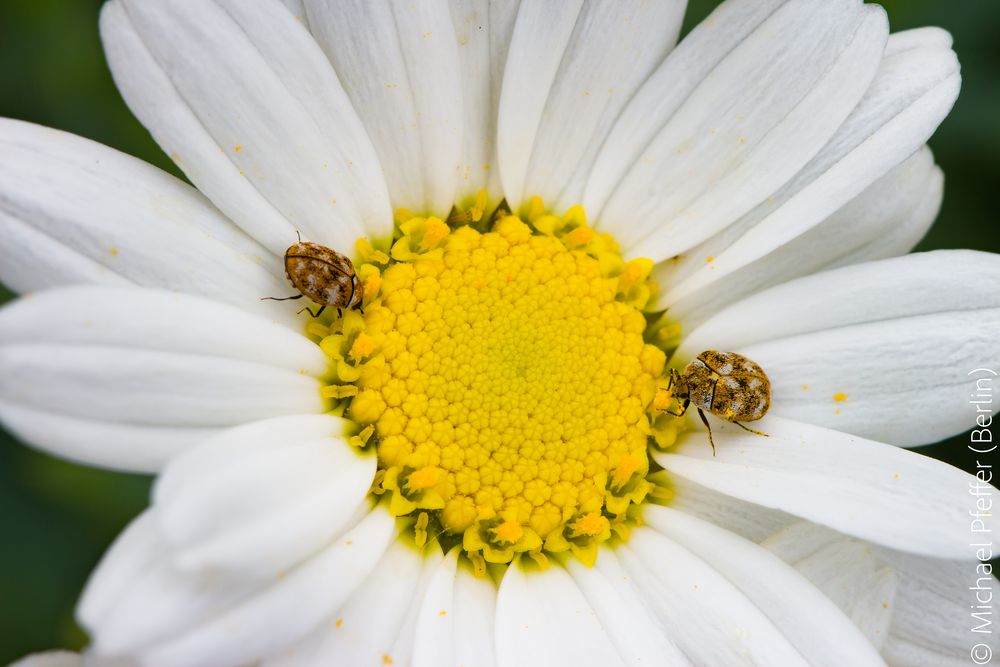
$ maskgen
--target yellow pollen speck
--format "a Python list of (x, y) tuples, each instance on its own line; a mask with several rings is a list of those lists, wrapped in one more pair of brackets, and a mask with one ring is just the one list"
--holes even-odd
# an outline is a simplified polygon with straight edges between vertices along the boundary
[(114, 247), (110, 248), (110, 253), (112, 256), (116, 256), (119, 254), (119, 250), (117, 247)]
[(241, 152), (243, 147), (242, 145), (236, 145), (234, 149), (236, 153), (237, 152)]
[(408, 477), (407, 485), (410, 489), (421, 490), (433, 487), (438, 478), (437, 470), (431, 467), (426, 467), (415, 471)]
[(339, 618), (335, 621), (335, 625), (338, 629), (339, 628), (343, 626), (343, 618)]
[(394, 663), (393, 659), (387, 654), (384, 654), (382, 660), (383, 664), (386, 665), (393, 665)]
[(712, 263), (713, 262), (715, 258), (711, 255), (706, 258), (706, 262), (708, 263)]
[(520, 523), (514, 520), (506, 520), (495, 529), (497, 539), (502, 542), (514, 543), (521, 539), (524, 534), (524, 530)]
[(569, 247), (574, 248), (583, 246), (590, 242), (594, 236), (594, 232), (588, 227), (578, 227), (564, 237), (564, 243)]
[(593, 536), (598, 534), (609, 527), (608, 519), (595, 511), (584, 516), (574, 524), (575, 531), (582, 535)]
[[(350, 443), (375, 449), (379, 469), (372, 490), (412, 530), (417, 547), (435, 541), (460, 543), (477, 573), (486, 573), (486, 563), (509, 563), (518, 553), (545, 564), (545, 552), (570, 551), (584, 562), (593, 564), (599, 543), (626, 532), (631, 508), (650, 494), (648, 444), (672, 442), (681, 426), (673, 417), (650, 416), (654, 408), (666, 408), (673, 397), (662, 388), (666, 354), (645, 340), (647, 321), (642, 309), (656, 289), (650, 278), (654, 264), (648, 259), (623, 260), (614, 239), (589, 227), (582, 206), (554, 216), (536, 196), (517, 214), (490, 205), (485, 190), (454, 207), (447, 221), (396, 210), (397, 235), (386, 254), (366, 240), (359, 241), (357, 272), (364, 288), (363, 313), (352, 310), (330, 323), (319, 347), (330, 357), (333, 379), (322, 396), (341, 401), (332, 410), (359, 425)], [(657, 332), (680, 330), (662, 319)]]
[(361, 333), (357, 337), (354, 342), (348, 355), (356, 359), (360, 359), (369, 356), (375, 350), (376, 344), (374, 339), (365, 333)]
[(844, 402), (848, 399), (845, 393), (837, 393), (833, 396), (833, 400), (837, 402)]
[(664, 388), (659, 388), (654, 397), (653, 406), (654, 410), (662, 412), (667, 410), (670, 406), (673, 399), (672, 392)]
[(621, 460), (615, 470), (613, 478), (615, 483), (619, 485), (623, 484), (629, 480), (640, 467), (641, 463), (640, 459), (631, 455), (625, 455)]
[(802, 384), (801, 389), (804, 390), (804, 391), (809, 389), (809, 386), (807, 385), (803, 385)]

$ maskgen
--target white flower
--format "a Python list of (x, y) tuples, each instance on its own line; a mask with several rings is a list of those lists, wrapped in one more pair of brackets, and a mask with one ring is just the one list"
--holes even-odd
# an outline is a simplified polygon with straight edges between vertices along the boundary
[[(1000, 323), (1000, 260), (984, 253), (954, 251), (905, 256), (937, 216), (944, 180), (925, 144), (959, 93), (958, 64), (946, 33), (930, 28), (890, 35), (883, 10), (856, 0), (728, 0), (675, 48), (683, 2), (374, 2), (227, 0), (112, 0), (102, 10), (101, 31), (114, 76), (127, 102), (200, 192), (143, 163), (80, 138), (15, 121), (0, 121), (0, 280), (28, 296), (0, 311), (0, 418), (24, 440), (64, 457), (117, 469), (160, 473), (151, 508), (127, 529), (93, 575), (78, 612), (93, 639), (88, 661), (151, 665), (612, 665), (617, 664), (966, 665), (968, 591), (978, 575), (970, 541), (971, 475), (904, 450), (972, 427), (969, 370), (995, 362)], [(664, 354), (677, 369), (707, 348), (742, 353), (764, 367), (774, 390), (763, 438), (712, 417), (717, 456), (697, 424), (659, 415)], [(290, 304), (259, 299), (290, 294), (280, 258), (297, 234), (359, 259), (367, 312), (314, 321)], [(502, 199), (529, 224), (489, 215)], [(667, 314), (646, 327), (640, 309)]]

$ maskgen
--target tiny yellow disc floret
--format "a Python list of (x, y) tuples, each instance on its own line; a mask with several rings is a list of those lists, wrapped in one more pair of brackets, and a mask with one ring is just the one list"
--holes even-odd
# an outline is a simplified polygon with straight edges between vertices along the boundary
[(521, 552), (570, 550), (591, 562), (598, 543), (610, 537), (612, 527), (649, 493), (647, 443), (653, 434), (649, 414), (666, 361), (663, 351), (643, 341), (646, 320), (640, 309), (650, 296), (649, 261), (623, 262), (612, 239), (589, 228), (578, 206), (561, 216), (544, 215), (535, 200), (523, 220), (515, 216), (499, 217), (487, 232), (464, 226), (453, 229), (439, 219), (400, 215), (400, 235), (389, 252), (359, 265), (358, 274), (364, 286), (363, 313), (347, 312), (320, 344), (334, 362), (338, 379), (324, 394), (341, 400), (345, 416), (368, 429), (364, 442), (375, 446), (380, 469), (374, 493), (387, 494), (391, 512), (417, 521), (417, 534), (452, 535), (474, 559), (505, 563)]

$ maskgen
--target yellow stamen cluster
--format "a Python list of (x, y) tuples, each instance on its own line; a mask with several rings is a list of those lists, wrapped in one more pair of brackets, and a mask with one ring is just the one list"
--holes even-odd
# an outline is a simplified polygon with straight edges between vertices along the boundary
[(354, 444), (375, 447), (380, 467), (373, 492), (385, 495), (392, 514), (412, 519), (418, 544), (432, 535), (458, 540), (476, 564), (509, 562), (516, 554), (571, 551), (586, 562), (593, 562), (597, 544), (610, 538), (633, 507), (649, 494), (647, 443), (663, 437), (650, 418), (665, 363), (664, 351), (643, 341), (647, 322), (642, 312), (653, 288), (647, 259), (624, 263), (612, 238), (590, 229), (579, 206), (560, 216), (548, 215), (537, 198), (519, 216), (501, 216), (484, 232), (402, 212), (397, 217), (400, 234), (387, 255), (362, 243), (358, 273), (364, 287), (363, 313), (348, 311), (323, 334), (320, 346), (334, 362), (336, 380), (323, 390), (360, 428)]

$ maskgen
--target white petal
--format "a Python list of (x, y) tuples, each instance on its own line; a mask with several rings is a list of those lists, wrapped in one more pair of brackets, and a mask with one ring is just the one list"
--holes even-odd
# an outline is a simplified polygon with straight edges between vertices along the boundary
[(856, 539), (849, 538), (827, 528), (806, 522), (798, 522), (764, 541), (761, 545), (795, 568), (847, 614), (856, 627), (862, 631), (872, 645), (881, 650), (887, 639), (896, 608), (895, 598), (898, 580), (895, 570), (876, 557), (874, 546)]
[(211, 574), (192, 577), (176, 570), (169, 563), (169, 553), (158, 533), (153, 510), (145, 513), (119, 537), (91, 576), (77, 612), (78, 618), (91, 637), (93, 651), (107, 657), (131, 656), (143, 663), (143, 652), (152, 646), (182, 634), (190, 628), (203, 626), (243, 601), (253, 599), (264, 587), (258, 582), (242, 582)]
[(418, 605), (419, 610), (415, 628), (412, 662), (413, 667), (493, 667), (496, 663), (494, 631), (497, 588), (491, 579), (474, 575), (467, 561), (458, 562), (459, 549), (453, 549), (439, 564), (430, 579)]
[[(199, 446), (165, 469), (154, 489), (153, 498), (161, 534), (172, 550), (172, 561), (181, 570), (222, 572), (241, 577), (272, 577), (320, 549), (355, 523), (357, 514), (367, 511), (366, 497), (375, 471), (375, 458), (360, 454), (338, 434), (344, 430), (339, 419), (323, 415), (278, 419), (293, 431), (293, 421), (326, 421), (328, 430), (322, 435), (269, 439), (273, 426), (265, 422), (247, 425)], [(231, 455), (228, 465), (219, 466), (219, 459)], [(233, 451), (237, 443), (244, 446), (244, 451)]]
[[(151, 561), (133, 581), (114, 581), (123, 575), (109, 568), (99, 569), (87, 592), (97, 591), (104, 604), (96, 607), (85, 596), (81, 616), (95, 638), (95, 649), (109, 656), (125, 652), (137, 655), (142, 663), (168, 667), (175, 665), (217, 667), (234, 666), (257, 660), (303, 638), (341, 605), (372, 571), (394, 535), (394, 518), (378, 508), (322, 552), (266, 585), (231, 582), (207, 572), (195, 578), (172, 570), (163, 557), (163, 544), (153, 540)], [(99, 593), (102, 587), (117, 588), (118, 597)]]
[(816, 226), (917, 150), (931, 135), (950, 110), (958, 94), (960, 83), (957, 58), (949, 48), (932, 39), (929, 44), (902, 49), (895, 47), (882, 61), (878, 75), (865, 96), (822, 151), (803, 168), (789, 184), (738, 223), (732, 233), (741, 235), (715, 256), (714, 261), (671, 287), (658, 302), (662, 306), (668, 306), (766, 255)]
[(499, 588), (496, 617), (496, 639), (497, 663), (499, 667), (548, 667), (552, 665), (584, 665), (621, 666), (625, 663), (603, 628), (595, 612), (567, 572), (562, 567), (553, 566), (542, 572), (527, 572), (519, 560), (507, 569)]
[(303, 0), (281, 0), (296, 19), (303, 22), (306, 19), (304, 6), (303, 4)]
[(11, 344), (0, 347), (0, 368), (4, 369), (0, 392), (4, 400), (38, 410), (51, 410), (79, 418), (168, 426), (226, 426), (278, 415), (319, 412), (323, 409), (318, 382), (313, 378), (263, 364), (181, 353), (144, 351), (123, 348), (56, 344)]
[[(871, 185), (860, 195), (818, 225), (759, 259), (670, 305), (670, 316), (691, 330), (713, 314), (744, 297), (785, 281), (835, 267), (904, 254), (913, 248), (933, 222), (939, 210), (943, 195), (943, 174), (935, 164), (930, 149), (924, 148)], [(658, 284), (668, 286), (699, 269), (717, 256), (741, 233), (739, 224), (698, 246), (676, 262), (668, 261), (655, 266), (653, 278)]]
[(440, 560), (444, 555), (438, 556), (439, 550), (426, 549), (431, 552), (431, 558), (425, 558), (425, 565), (417, 584), (412, 602), (407, 606), (391, 642), (391, 648), (386, 654), (394, 664), (411, 665), (414, 651), (416, 647), (418, 621), (421, 617), (422, 603), (429, 590), (432, 581), (438, 573)]
[(1000, 307), (1000, 262), (994, 254), (965, 250), (945, 250), (910, 255), (838, 269), (788, 282), (752, 296), (720, 312), (688, 335), (676, 353), (682, 358), (695, 355), (707, 345), (714, 345), (718, 349), (737, 349), (770, 341), (856, 325), (936, 313), (944, 307), (959, 312)]
[(202, 474), (202, 468), (222, 470), (241, 457), (271, 450), (277, 442), (304, 442), (344, 434), (347, 422), (328, 414), (311, 414), (280, 417), (258, 421), (235, 428), (226, 429), (213, 439), (211, 446), (189, 457), (180, 457), (172, 463), (171, 474), (157, 481), (157, 493), (174, 494), (179, 491), (178, 485), (183, 485), (185, 479)]
[[(912, 251), (924, 237), (935, 221), (940, 211), (943, 200), (945, 179), (942, 169), (935, 165), (930, 170), (918, 196), (911, 198), (907, 209), (884, 210), (880, 213), (895, 216), (882, 227), (882, 233), (867, 243), (840, 256), (824, 268), (831, 268), (902, 255)], [(875, 188), (889, 184), (892, 192), (905, 191), (917, 181), (917, 177), (930, 150), (925, 148), (878, 181), (868, 190), (833, 216), (830, 221), (853, 214), (853, 209), (858, 208), (856, 215), (863, 220), (873, 212), (868, 205), (875, 192)], [(883, 202), (887, 204), (902, 203), (900, 198), (890, 197), (883, 193)], [(859, 210), (864, 205), (864, 214)], [(824, 223), (819, 229), (826, 228)]]
[(948, 31), (938, 27), (922, 27), (893, 33), (886, 47), (885, 56), (893, 56), (901, 52), (917, 48), (940, 48), (951, 49), (953, 42), (952, 37)]
[(852, 666), (884, 664), (878, 653), (868, 640), (842, 611), (806, 578), (765, 549), (711, 524), (670, 508), (651, 506), (644, 510), (643, 519), (646, 524), (688, 549), (724, 575), (755, 603), (809, 661), (811, 665)]
[(602, 627), (616, 647), (625, 664), (632, 665), (649, 665), (666, 664), (674, 666), (691, 664), (680, 650), (670, 639), (658, 620), (649, 613), (631, 579), (611, 549), (603, 549), (599, 552), (595, 567), (587, 567), (573, 557), (565, 558), (564, 565), (596, 614)]
[[(271, 416), (320, 412), (325, 408), (315, 376), (325, 372), (326, 363), (316, 346), (297, 334), (232, 307), (187, 296), (136, 289), (74, 288), (38, 295), (3, 310), (0, 320), (4, 333), (0, 342), (0, 401), (38, 412), (54, 413), (77, 420), (177, 428), (199, 428), (229, 426)], [(82, 295), (93, 299), (95, 314), (87, 311), (87, 303), (68, 304)], [(54, 445), (65, 445), (58, 436)]]
[[(989, 563), (944, 561), (917, 557), (888, 550), (880, 550), (880, 556), (895, 568), (899, 582), (889, 634), (883, 652), (889, 664), (910, 667), (958, 667), (971, 664), (991, 664), (983, 659), (986, 650), (993, 655), (1000, 653), (1000, 638), (996, 631), (995, 602), (998, 584)], [(979, 662), (973, 663), (972, 656), (979, 658)]]
[(664, 470), (649, 477), (651, 480), (672, 491), (673, 495), (670, 500), (670, 507), (702, 519), (729, 531), (755, 542), (759, 542), (791, 524), (799, 521), (796, 517), (787, 513), (737, 499), (691, 481), (682, 477), (670, 476)]
[(921, 557), (881, 548), (849, 538), (826, 528), (802, 522), (766, 540), (763, 545), (793, 565), (850, 614), (855, 623), (872, 638), (889, 664), (911, 667), (956, 667), (971, 664), (970, 649), (977, 643), (985, 643), (995, 654), (1000, 648), (1000, 642), (994, 632), (973, 633), (969, 630), (981, 622), (969, 616), (974, 611), (976, 588), (989, 602), (996, 584), (988, 566), (978, 566), (975, 561), (950, 561)]
[(21, 440), (57, 456), (88, 465), (133, 472), (150, 473), (159, 471), (165, 463), (187, 449), (219, 433), (220, 428), (168, 427), (145, 424), (135, 425), (117, 422), (71, 417), (53, 412), (28, 408), (18, 404), (0, 400), (0, 421)]
[(240, 231), (195, 190), (173, 177), (141, 161), (101, 145), (67, 133), (9, 119), (0, 120), (0, 278), (14, 291), (25, 292), (74, 283), (117, 285), (135, 284), (203, 295), (265, 313), (284, 312), (259, 297), (284, 294), (289, 289), (276, 258)]
[(432, 2), (405, 2), (397, 0), (305, 0), (310, 27), (334, 67), (369, 134), (380, 159), (394, 206), (446, 217), (452, 207), (463, 140), (463, 119), (457, 39), (448, 6), (443, 0)]
[[(601, 226), (614, 234), (628, 254), (646, 256), (658, 261), (680, 254), (733, 223), (783, 186), (822, 149), (859, 101), (875, 75), (889, 29), (883, 9), (851, 0), (792, 0), (777, 9), (748, 35), (740, 34), (731, 50), (719, 60), (715, 45), (709, 47), (706, 78), (695, 85), (675, 85), (666, 102), (640, 93), (618, 122), (651, 124), (656, 128), (647, 147), (622, 174), (605, 207), (590, 185), (584, 201)], [(714, 22), (710, 16), (708, 29), (685, 40), (693, 43), (687, 50), (681, 45), (646, 86), (662, 95), (668, 75), (684, 82), (691, 74), (672, 71), (699, 57), (703, 38), (711, 40)], [(607, 172), (613, 167), (599, 162), (594, 171), (597, 182), (618, 179)], [(613, 163), (622, 150), (614, 142), (630, 140), (613, 134), (607, 141)], [(734, 36), (728, 21), (723, 21), (726, 36)], [(734, 15), (747, 10), (738, 7), (727, 10)]]
[[(767, 507), (776, 508), (866, 540), (916, 554), (947, 558), (968, 557), (968, 490), (975, 477), (941, 462), (892, 446), (777, 417), (767, 417), (757, 424), (769, 437), (751, 434), (715, 419), (713, 425), (717, 456), (706, 446), (704, 435), (696, 432), (684, 435), (675, 453), (653, 453), (653, 458), (672, 475), (679, 475), (726, 494)], [(992, 528), (995, 521), (988, 517), (985, 524)]]
[(328, 362), (315, 344), (286, 328), (232, 306), (192, 296), (134, 288), (76, 286), (46, 291), (17, 301), (0, 310), (0, 363), (5, 368), (0, 384), (0, 418), (23, 439), (53, 453), (90, 464), (137, 471), (154, 471), (175, 454), (213, 434), (218, 428), (283, 413), (320, 412), (323, 408), (316, 377), (325, 373)]
[(82, 658), (79, 654), (66, 651), (50, 651), (43, 653), (38, 653), (30, 655), (10, 664), (9, 667), (84, 667), (84, 663)]
[(133, 582), (144, 576), (156, 562), (161, 545), (152, 511), (147, 510), (134, 519), (116, 539), (90, 576), (76, 611), (77, 618), (82, 626), (93, 628), (99, 621), (112, 615), (119, 600), (128, 594)]
[(185, 636), (166, 642), (148, 653), (148, 662), (163, 666), (192, 664), (217, 665), (221, 658), (227, 664), (236, 665), (251, 661), (304, 636), (344, 602), (376, 565), (393, 537), (395, 520), (387, 512), (376, 509), (329, 548), (301, 566), (254, 599), (243, 603), (210, 623), (195, 627)]
[(330, 619), (296, 646), (262, 663), (262, 667), (312, 667), (316, 665), (385, 665), (387, 656), (395, 664), (406, 664), (393, 649), (398, 640), (413, 641), (411, 627), (407, 637), (401, 637), (401, 629), (413, 607), (419, 604), (421, 594), (436, 571), (442, 555), (439, 549), (433, 549), (423, 554), (400, 538), (392, 543), (368, 578)]
[(460, 563), (457, 573), (454, 590), (454, 599), (453, 638), (456, 663), (464, 667), (495, 667), (497, 663), (494, 635), (497, 593), (497, 587), (491, 579), (475, 575), (467, 564)]
[(328, 361), (317, 345), (302, 335), (237, 307), (209, 299), (159, 290), (130, 287), (75, 286), (51, 290), (12, 302), (0, 310), (0, 345), (23, 343), (47, 343), (86, 346), (119, 347), (142, 350), (197, 354), (236, 360), (253, 361), (314, 376), (325, 375)]
[[(526, 0), (522, 5), (511, 41), (511, 56), (505, 73), (499, 115), (500, 168), (508, 201), (515, 212), (523, 199), (538, 194), (553, 208), (561, 211), (581, 201), (583, 188), (603, 141), (629, 99), (676, 43), (686, 3), (682, 0), (664, 0), (650, 3), (639, 0), (611, 3), (555, 3)], [(563, 42), (565, 28), (572, 30)]]
[(454, 592), (458, 557), (460, 549), (453, 548), (443, 559), (429, 581), (422, 600), (418, 601), (418, 609), (415, 628), (412, 662), (413, 667), (443, 667), (457, 664), (454, 653), (454, 622), (456, 611), (454, 604)]
[(498, 202), (503, 198), (496, 151), (497, 118), (501, 87), (510, 41), (520, 0), (451, 0), (450, 5), (457, 41), (464, 114), (464, 136), (455, 197), (457, 205), (467, 204), (466, 198), (483, 189), (487, 190), (491, 202)]
[(113, 659), (95, 655), (86, 652), (81, 654), (58, 650), (29, 655), (16, 662), (10, 664), (9, 667), (138, 667), (130, 659)]
[(614, 189), (667, 122), (701, 83), (738, 45), (789, 0), (730, 0), (720, 4), (709, 16), (692, 30), (638, 91), (617, 122), (599, 156), (585, 191), (584, 206), (593, 218), (603, 209)]
[(766, 369), (772, 385), (772, 413), (904, 446), (933, 442), (975, 426), (975, 413), (970, 401), (977, 390), (976, 380), (992, 381), (997, 361), (995, 341), (1000, 334), (1000, 259), (996, 255), (966, 251), (937, 251), (851, 266), (789, 282), (753, 296), (726, 309), (692, 332), (678, 351), (678, 359), (694, 357), (703, 349), (727, 349), (743, 353)]
[(101, 18), (102, 39), (117, 84), (130, 107), (190, 180), (235, 222), (274, 253), (281, 254), (294, 240), (297, 229), (306, 238), (351, 254), (357, 236), (389, 237), (392, 223), (387, 194), (373, 147), (330, 65), (304, 27), (279, 3), (250, 4), (236, 0), (188, 3), (117, 0), (105, 5)]
[[(497, 153), (504, 193), (509, 202), (519, 202), (524, 198), (523, 186), (540, 119), (543, 114), (547, 97), (583, 6), (583, 0), (569, 0), (562, 2), (546, 2), (525, 0), (519, 9), (512, 36), (505, 68), (498, 115)], [(518, 90), (522, 95), (516, 98), (510, 91)]]
[(621, 563), (648, 606), (691, 662), (697, 665), (808, 665), (807, 661), (764, 613), (721, 573), (677, 543), (649, 528), (638, 528), (632, 532), (628, 541), (615, 550)]

